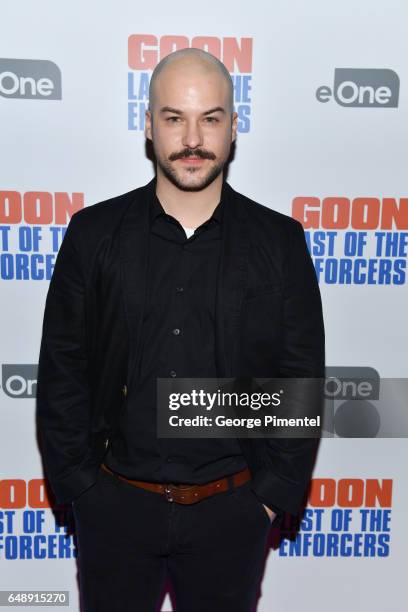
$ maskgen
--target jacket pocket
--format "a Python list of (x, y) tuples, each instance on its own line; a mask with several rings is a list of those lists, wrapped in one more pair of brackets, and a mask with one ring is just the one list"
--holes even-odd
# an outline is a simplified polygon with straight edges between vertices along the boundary
[(282, 288), (281, 284), (277, 283), (265, 283), (245, 288), (243, 297), (245, 301), (261, 296), (270, 294), (279, 293), (278, 294), (282, 292)]

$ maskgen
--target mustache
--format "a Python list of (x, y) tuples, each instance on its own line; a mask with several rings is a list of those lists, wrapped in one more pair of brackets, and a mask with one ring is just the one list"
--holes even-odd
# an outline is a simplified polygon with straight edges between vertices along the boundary
[(213, 160), (216, 159), (215, 154), (209, 151), (202, 149), (193, 149), (187, 148), (182, 151), (177, 153), (173, 153), (167, 158), (171, 161), (174, 161), (178, 159), (186, 158), (191, 157), (198, 157), (204, 159), (209, 159)]

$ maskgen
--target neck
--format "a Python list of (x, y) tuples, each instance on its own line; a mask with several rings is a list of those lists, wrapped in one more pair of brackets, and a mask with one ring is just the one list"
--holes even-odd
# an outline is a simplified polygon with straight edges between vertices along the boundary
[(221, 172), (213, 182), (204, 189), (196, 192), (186, 191), (181, 190), (168, 180), (158, 169), (157, 173), (156, 190), (156, 194), (165, 212), (178, 220), (182, 226), (194, 229), (209, 219), (220, 201), (222, 187), (223, 175)]

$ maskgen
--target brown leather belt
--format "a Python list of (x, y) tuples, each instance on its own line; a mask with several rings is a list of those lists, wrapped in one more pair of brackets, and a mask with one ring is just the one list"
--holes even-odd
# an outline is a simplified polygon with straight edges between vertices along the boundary
[(192, 504), (198, 502), (203, 499), (215, 494), (227, 491), (231, 487), (240, 486), (246, 483), (250, 478), (250, 472), (248, 467), (232, 475), (200, 485), (170, 484), (155, 483), (151, 482), (129, 479), (112, 471), (102, 462), (101, 468), (112, 475), (134, 486), (165, 495), (169, 502), (176, 502), (182, 504)]

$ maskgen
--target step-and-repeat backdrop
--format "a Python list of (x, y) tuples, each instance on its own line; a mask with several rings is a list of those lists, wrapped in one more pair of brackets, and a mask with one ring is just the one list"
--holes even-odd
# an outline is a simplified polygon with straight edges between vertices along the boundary
[[(74, 211), (147, 183), (153, 175), (153, 165), (145, 156), (144, 121), (150, 75), (157, 62), (173, 50), (191, 46), (208, 50), (223, 61), (233, 77), (240, 132), (228, 179), (234, 188), (255, 200), (302, 221), (319, 280), (324, 307), (329, 375), (343, 377), (333, 392), (342, 426), (322, 441), (307, 505), (295, 538), (289, 529), (279, 541), (272, 532), (258, 608), (259, 612), (276, 610), (401, 612), (405, 610), (406, 584), (407, 442), (403, 437), (385, 437), (376, 419), (367, 436), (347, 437), (343, 425), (352, 414), (373, 410), (384, 378), (406, 377), (408, 212), (407, 166), (408, 94), (407, 3), (391, 0), (285, 1), (243, 3), (228, 1), (199, 4), (180, 0), (176, 5), (161, 0), (143, 5), (129, 0), (115, 3), (92, 0), (67, 2), (10, 0), (1, 4), (0, 79), (0, 284), (1, 289), (0, 570), (0, 590), (69, 591), (71, 612), (79, 611), (75, 539), (62, 508), (52, 510), (47, 499), (34, 423), (37, 363), (46, 291), (66, 225)], [(377, 381), (368, 397), (345, 389), (344, 379), (359, 377)], [(161, 610), (173, 609), (168, 592)]]

